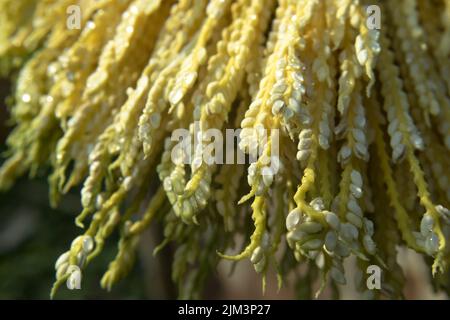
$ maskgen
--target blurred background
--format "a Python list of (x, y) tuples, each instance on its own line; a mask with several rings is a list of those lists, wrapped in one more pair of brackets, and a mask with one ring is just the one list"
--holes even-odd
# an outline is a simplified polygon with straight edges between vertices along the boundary
[[(48, 299), (54, 279), (54, 262), (67, 248), (79, 232), (73, 221), (80, 211), (79, 190), (74, 190), (64, 198), (58, 209), (51, 209), (48, 204), (48, 187), (45, 175), (40, 178), (32, 180), (23, 178), (8, 193), (0, 193), (0, 299)], [(152, 256), (153, 248), (160, 242), (158, 226), (154, 226), (143, 235), (139, 250), (139, 257), (131, 273), (109, 292), (100, 288), (100, 280), (108, 265), (116, 253), (117, 237), (111, 237), (106, 244), (104, 251), (83, 273), (82, 290), (70, 291), (62, 287), (57, 295), (57, 299), (172, 299), (177, 297), (177, 292), (170, 279), (170, 248), (161, 252), (156, 258)], [(294, 289), (287, 278), (282, 289), (278, 293), (274, 274), (269, 277), (266, 295), (262, 294), (260, 275), (256, 275), (248, 260), (238, 264), (233, 275), (229, 276), (231, 264), (227, 262), (221, 262), (217, 270), (207, 284), (203, 298), (210, 299), (288, 299), (296, 297)], [(430, 274), (421, 257), (408, 250), (399, 250), (399, 259), (408, 280), (404, 295), (408, 299), (446, 299), (445, 294), (433, 292), (428, 280)], [(8, 114), (4, 103), (5, 99), (10, 93), (10, 85), (6, 79), (0, 79), (0, 152), (5, 152), (5, 140), (9, 129), (7, 125)], [(343, 299), (355, 299), (359, 296), (351, 283), (340, 288)], [(332, 295), (326, 291), (320, 299), (328, 299)], [(351, 271), (352, 261), (348, 261), (349, 266)], [(5, 159), (1, 158), (0, 163)]]

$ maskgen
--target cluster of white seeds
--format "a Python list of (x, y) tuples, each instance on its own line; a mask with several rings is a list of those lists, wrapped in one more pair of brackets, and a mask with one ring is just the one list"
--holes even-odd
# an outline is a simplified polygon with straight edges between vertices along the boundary
[[(423, 248), (428, 255), (433, 256), (438, 252), (440, 243), (439, 238), (436, 232), (435, 233), (436, 222), (432, 215), (428, 213), (425, 213), (421, 220), (420, 227), (420, 232), (414, 232), (415, 239), (418, 245)], [(450, 232), (450, 210), (449, 210), (441, 205), (437, 205), (435, 208), (437, 213), (439, 214), (439, 222), (441, 222), (441, 228), (444, 234)]]
[[(302, 66), (300, 61), (296, 56), (292, 55), (289, 60), (285, 57), (280, 58), (276, 64), (276, 71), (275, 73), (276, 81), (271, 90), (268, 102), (271, 107), (272, 114), (276, 116), (280, 116), (284, 127), (292, 139), (295, 135), (296, 129), (301, 125), (307, 125), (311, 123), (311, 118), (307, 109), (301, 106), (301, 102), (305, 93), (304, 78), (301, 72)], [(291, 82), (288, 87), (287, 79)]]
[(325, 210), (323, 202), (321, 198), (316, 198), (310, 204), (313, 209), (323, 214), (326, 225), (311, 218), (311, 217), (303, 215), (300, 209), (296, 208), (289, 213), (286, 220), (287, 236), (287, 240), (290, 247), (294, 249), (294, 254), (296, 259), (300, 260), (302, 256), (314, 260), (317, 266), (322, 269), (326, 268), (325, 261), (326, 257), (331, 258), (331, 265), (326, 267), (330, 270), (330, 275), (337, 283), (346, 284), (343, 265), (343, 258), (350, 256), (350, 250), (347, 245), (342, 239), (341, 232), (342, 227), (339, 218), (335, 213)]
[[(403, 158), (405, 151), (406, 147), (403, 140), (404, 139), (409, 137), (404, 137), (403, 132), (407, 132), (410, 139), (410, 143), (414, 146), (415, 149), (422, 150), (424, 149), (424, 142), (418, 130), (413, 121), (408, 109), (408, 104), (402, 103), (402, 116), (404, 117), (404, 121), (400, 123), (396, 108), (387, 108), (387, 114), (389, 123), (388, 128), (388, 133), (390, 137), (390, 143), (392, 150), (392, 158), (394, 162), (399, 162)], [(402, 91), (399, 93), (402, 100), (407, 98), (405, 93)]]
[(439, 248), (439, 239), (437, 234), (433, 230), (435, 226), (435, 220), (430, 214), (426, 213), (423, 217), (420, 224), (420, 232), (415, 232), (416, 241), (419, 246), (423, 248), (428, 255), (432, 256), (436, 254)]
[(299, 135), (299, 141), (297, 149), (297, 154), (296, 156), (298, 161), (304, 166), (306, 166), (306, 163), (310, 156), (312, 151), (311, 152), (312, 142), (313, 144), (312, 135), (313, 133), (311, 129), (302, 129)]
[[(353, 154), (365, 161), (369, 161), (369, 155), (368, 148), (369, 144), (367, 134), (367, 123), (364, 108), (361, 101), (361, 96), (358, 95), (356, 100), (357, 104), (354, 110), (355, 114), (353, 118), (353, 123), (349, 126), (345, 117), (335, 129), (335, 133), (337, 137), (341, 137), (345, 134), (351, 135), (351, 139), (353, 142), (352, 146), (348, 143), (343, 144), (338, 154), (338, 161), (342, 164), (346, 164), (350, 159)], [(349, 112), (347, 108), (346, 112)]]
[(265, 232), (262, 237), (260, 245), (256, 247), (252, 254), (250, 259), (252, 264), (254, 265), (254, 268), (257, 273), (261, 273), (265, 271), (267, 267), (268, 263), (268, 250), (269, 252), (271, 246), (270, 239), (270, 235), (266, 232)]
[(248, 171), (247, 179), (249, 186), (255, 189), (256, 195), (260, 196), (267, 192), (267, 191), (273, 183), (275, 174), (281, 169), (281, 164), (277, 156), (268, 157), (264, 155), (257, 161), (259, 162), (254, 162), (249, 166)]
[[(82, 275), (81, 270), (85, 264), (88, 255), (93, 251), (94, 247), (94, 242), (91, 236), (80, 236), (73, 240), (71, 246), (71, 250), (67, 251), (60, 256), (57, 260), (55, 264), (56, 274), (56, 278), (60, 279), (63, 277), (68, 275), (67, 281), (67, 285), (69, 289), (76, 289), (81, 282)], [(79, 250), (76, 257), (76, 264), (70, 264), (69, 258), (70, 258), (72, 248), (74, 250)]]

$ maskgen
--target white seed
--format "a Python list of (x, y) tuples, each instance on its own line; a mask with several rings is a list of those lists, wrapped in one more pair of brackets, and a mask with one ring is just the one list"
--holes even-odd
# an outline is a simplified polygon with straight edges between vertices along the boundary
[(302, 101), (302, 97), (305, 91), (305, 89), (301, 84), (297, 83), (294, 82), (293, 87), (294, 88), (292, 92), (291, 97), (297, 101)]
[(347, 220), (359, 229), (362, 228), (363, 224), (361, 217), (351, 212), (348, 212), (346, 215)]
[(325, 206), (322, 198), (314, 198), (310, 203), (314, 210), (319, 211), (320, 211), (324, 210)]
[(326, 221), (332, 229), (337, 230), (339, 230), (340, 224), (339, 218), (338, 218), (336, 214), (332, 212), (326, 211), (327, 212), (324, 212)]
[(60, 256), (55, 263), (55, 270), (58, 270), (60, 266), (64, 263), (66, 263), (69, 259), (70, 253), (71, 252), (67, 251)]
[(401, 143), (401, 141), (403, 137), (401, 132), (397, 131), (398, 132), (395, 132), (391, 139), (391, 146), (394, 148)]
[(262, 104), (262, 100), (261, 99), (257, 99), (255, 100), (250, 104), (249, 109), (255, 109), (259, 108)]
[(131, 189), (132, 185), (132, 177), (129, 176), (127, 177), (123, 180), (123, 186), (125, 189), (125, 190), (129, 191)]
[(259, 246), (253, 251), (250, 261), (251, 259), (252, 264), (255, 264), (259, 262), (264, 257), (264, 253), (261, 247)]
[(270, 236), (268, 232), (265, 232), (262, 237), (261, 240), (260, 246), (261, 246), (263, 250), (266, 250), (270, 248), (271, 244), (270, 240)]
[(411, 141), (415, 148), (415, 149), (420, 150), (424, 150), (424, 142), (422, 138), (419, 134), (416, 133), (411, 135)]
[(170, 178), (171, 177), (166, 177), (163, 182), (163, 186), (165, 190), (165, 191), (169, 192), (172, 191), (172, 182)]
[(83, 266), (86, 260), (87, 256), (85, 252), (84, 251), (80, 251), (79, 253), (78, 251), (77, 258), (77, 263), (79, 266)]
[(293, 241), (299, 241), (305, 238), (307, 235), (306, 233), (297, 229), (293, 231), (292, 231), (287, 234), (287, 238)]
[(293, 110), (289, 108), (285, 108), (283, 112), (283, 117), (287, 120), (291, 119), (294, 115), (294, 111)]
[(298, 226), (298, 230), (302, 231), (309, 234), (316, 233), (322, 230), (322, 226), (320, 223), (312, 222), (303, 222)]
[(182, 209), (181, 216), (188, 221), (192, 219), (193, 215), (193, 209), (191, 205), (188, 201), (184, 201), (183, 204)]
[(398, 125), (399, 127), (399, 122), (397, 118), (394, 119), (394, 120), (389, 123), (388, 128), (388, 132), (391, 137), (396, 131), (397, 133)]
[(360, 128), (364, 128), (366, 124), (366, 119), (364, 115), (359, 114), (355, 116), (354, 121), (355, 125)]
[(363, 185), (363, 179), (359, 171), (355, 170), (352, 170), (351, 175), (350, 174), (352, 184), (353, 184), (358, 187), (362, 187)]
[(95, 202), (97, 210), (100, 210), (103, 205), (105, 201), (105, 199), (104, 194), (98, 194), (96, 198), (96, 201)]
[(441, 205), (437, 205), (436, 208), (437, 212), (445, 219), (450, 219), (450, 210), (446, 208)]
[(322, 134), (327, 137), (331, 134), (331, 130), (330, 130), (328, 121), (326, 117), (325, 116), (319, 124), (319, 128), (321, 133)]
[(298, 151), (296, 156), (297, 160), (301, 162), (305, 162), (309, 157), (311, 153), (311, 151), (309, 150), (302, 150)]
[(81, 288), (81, 282), (82, 276), (81, 271), (78, 266), (74, 265), (70, 265), (68, 268), (67, 273), (71, 274), (67, 280), (67, 285), (68, 289), (72, 290)]
[(347, 206), (347, 207), (349, 211), (354, 213), (359, 216), (361, 216), (363, 215), (362, 210), (357, 201), (356, 200), (351, 198), (348, 203)]
[(325, 239), (325, 247), (329, 252), (333, 252), (335, 250), (337, 243), (337, 236), (335, 232), (334, 231), (330, 231), (326, 234)]
[(433, 217), (429, 214), (425, 214), (421, 220), (420, 226), (420, 230), (421, 234), (425, 237), (433, 230), (434, 225), (434, 221)]
[(290, 98), (289, 101), (289, 105), (288, 107), (296, 113), (300, 113), (300, 104), (297, 99)]
[(357, 52), (357, 57), (358, 61), (362, 66), (368, 61), (369, 55), (368, 51), (365, 49), (362, 50)]
[(298, 145), (298, 150), (306, 150), (310, 149), (312, 143), (312, 139), (308, 138), (303, 138), (305, 139), (300, 139)]
[(85, 253), (89, 253), (93, 250), (94, 246), (94, 242), (92, 238), (93, 237), (88, 236), (84, 236), (86, 237), (83, 240), (83, 250)]
[(352, 154), (352, 150), (347, 146), (345, 145), (340, 149), (338, 157), (339, 162), (342, 163), (346, 161), (351, 155)]
[(363, 243), (364, 247), (368, 253), (372, 255), (375, 254), (376, 248), (376, 246), (374, 242), (371, 237), (372, 236), (366, 235), (363, 238)]
[[(252, 126), (255, 122), (255, 119), (251, 117), (247, 117), (243, 119), (241, 123), (241, 127), (243, 128)], [(242, 130), (241, 132), (243, 132)]]
[(310, 129), (305, 129), (301, 131), (299, 137), (300, 141), (302, 139), (311, 138), (312, 136), (312, 130)]
[(328, 138), (322, 134), (319, 134), (319, 144), (322, 149), (327, 150), (330, 148), (330, 142)]
[(360, 142), (364, 144), (366, 143), (366, 139), (365, 134), (361, 129), (358, 129), (356, 128), (352, 130), (352, 134), (356, 141)]
[(301, 211), (299, 208), (295, 208), (289, 213), (286, 219), (286, 227), (288, 231), (291, 231), (295, 229), (300, 222), (301, 218)]
[(405, 151), (405, 146), (402, 144), (398, 144), (397, 146), (393, 147), (392, 156), (392, 157), (394, 161), (395, 162), (402, 157)]
[(66, 275), (68, 267), (69, 267), (69, 263), (67, 262), (65, 262), (61, 264), (56, 271), (56, 279), (60, 279), (61, 278), (65, 275)]
[(172, 90), (169, 95), (169, 100), (172, 105), (176, 105), (182, 100), (183, 96), (183, 92), (181, 88), (177, 88), (177, 90)]
[(374, 232), (374, 226), (373, 222), (368, 219), (364, 218), (364, 227), (365, 233), (371, 236), (373, 236)]
[(340, 232), (344, 238), (350, 241), (354, 239), (357, 239), (359, 234), (358, 229), (353, 225), (349, 223), (343, 223), (340, 228)]
[(274, 177), (272, 169), (268, 167), (264, 167), (261, 172), (262, 173), (263, 183), (264, 183), (266, 187), (270, 187), (273, 181), (273, 177)]
[(78, 246), (79, 241), (83, 241), (82, 240), (84, 236), (78, 236), (72, 241), (71, 246), (71, 248), (74, 248), (77, 244)]
[(319, 269), (323, 269), (325, 265), (325, 257), (323, 252), (319, 252), (315, 260), (316, 265)]
[[(184, 74), (180, 77), (180, 80), (185, 83), (183, 84), (186, 86), (190, 86), (193, 84), (197, 77), (197, 72), (189, 72)], [(206, 51), (202, 50), (203, 54), (204, 52)], [(203, 47), (202, 49), (204, 49)]]
[(273, 86), (272, 91), (272, 92), (277, 93), (284, 93), (286, 91), (287, 87), (286, 83), (283, 81), (279, 81)]
[(265, 256), (263, 256), (263, 257), (259, 262), (254, 265), (255, 271), (258, 273), (262, 273), (264, 270), (265, 269), (267, 260)]
[(356, 198), (358, 198), (358, 199), (362, 197), (363, 193), (363, 192), (362, 188), (357, 186), (353, 184), (351, 184), (350, 187), (350, 191), (352, 195)]
[(355, 153), (359, 158), (364, 160), (368, 160), (369, 156), (367, 149), (367, 144), (365, 143), (361, 143), (359, 142), (355, 144)]
[(294, 79), (298, 82), (300, 82), (300, 83), (304, 81), (304, 77), (302, 73), (298, 72), (294, 72), (293, 75)]
[(306, 250), (314, 250), (320, 248), (323, 244), (322, 240), (318, 239), (313, 239), (306, 242), (302, 245), (302, 248)]
[(282, 100), (278, 100), (274, 102), (272, 106), (272, 114), (275, 115), (279, 114), (281, 110), (284, 106), (284, 102)]

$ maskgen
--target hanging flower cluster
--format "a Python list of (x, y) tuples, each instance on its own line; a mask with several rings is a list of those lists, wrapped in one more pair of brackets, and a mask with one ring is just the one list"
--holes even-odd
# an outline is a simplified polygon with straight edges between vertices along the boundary
[[(198, 297), (208, 275), (222, 258), (233, 260), (249, 259), (264, 280), (269, 269), (275, 269), (280, 283), (290, 274), (297, 274), (297, 285), (308, 299), (317, 279), (321, 282), (319, 293), (327, 286), (347, 283), (343, 262), (350, 255), (357, 256), (358, 287), (365, 298), (401, 297), (405, 280), (397, 260), (397, 246), (404, 245), (426, 256), (433, 274), (432, 282), (449, 293), (450, 175), (450, 1), (316, 0), (6, 0), (0, 1), (0, 73), (14, 76), (15, 91), (11, 99), (11, 121), (15, 126), (8, 139), (8, 157), (0, 170), (0, 189), (8, 189), (18, 177), (28, 173), (32, 176), (50, 170), (49, 178), (51, 205), (57, 205), (62, 195), (80, 184), (82, 210), (75, 223), (84, 230), (57, 262), (55, 290), (66, 281), (72, 288), (81, 281), (82, 271), (101, 251), (109, 235), (120, 231), (119, 251), (100, 282), (107, 290), (127, 274), (133, 264), (141, 233), (153, 222), (161, 226), (165, 239), (156, 252), (168, 244), (174, 245), (172, 276), (182, 298)], [(203, 131), (241, 128), (238, 148), (256, 159), (250, 164), (218, 164), (205, 162), (200, 153), (210, 140), (195, 131), (196, 124)], [(188, 165), (170, 135), (182, 127), (201, 145), (187, 155), (193, 159)], [(367, 267), (375, 264), (384, 269), (381, 292), (366, 289)], [(78, 5), (82, 14), (81, 28), (68, 28), (67, 7)], [(369, 28), (367, 9), (369, 5), (380, 8), (380, 28)], [(253, 134), (264, 130), (279, 136)], [(248, 239), (241, 248), (239, 238)]]

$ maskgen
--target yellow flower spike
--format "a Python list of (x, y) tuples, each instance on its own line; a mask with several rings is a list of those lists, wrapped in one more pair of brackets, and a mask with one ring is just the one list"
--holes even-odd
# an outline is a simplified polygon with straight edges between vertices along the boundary
[[(446, 75), (450, 73), (450, 62), (448, 58), (450, 51), (450, 49), (442, 49), (447, 46), (450, 48), (450, 30), (448, 21), (450, 20), (450, 1), (445, 1), (440, 6), (426, 1), (417, 1), (421, 23), (423, 24), (431, 49), (433, 57), (436, 61), (438, 66), (437, 70), (447, 87), (447, 92), (450, 92), (450, 80)], [(447, 25), (448, 31), (441, 34), (442, 25)], [(442, 20), (435, 17), (442, 16)]]
[(161, 186), (154, 196), (149, 206), (143, 216), (142, 219), (134, 223), (130, 226), (129, 233), (132, 236), (139, 234), (151, 223), (158, 210), (161, 206), (166, 198), (164, 190)]
[(370, 119), (375, 132), (375, 140), (374, 142), (377, 149), (377, 156), (380, 162), (379, 163), (387, 189), (387, 193), (390, 199), (391, 204), (395, 210), (395, 218), (403, 239), (409, 247), (417, 251), (421, 252), (422, 250), (417, 244), (412, 232), (412, 227), (410, 219), (407, 212), (401, 204), (400, 199), (395, 180), (394, 180), (388, 154), (387, 153), (383, 135), (380, 126), (381, 119), (379, 113), (379, 107), (373, 102), (370, 106)]
[[(223, 216), (225, 228), (226, 231), (230, 232), (235, 229), (235, 223), (234, 218), (236, 214), (234, 206), (237, 205), (239, 183), (241, 182), (245, 169), (243, 164), (239, 164), (238, 166), (229, 164), (223, 164), (220, 169), (220, 170), (215, 179), (222, 187), (216, 191), (214, 195), (216, 202), (216, 207), (219, 214)], [(241, 94), (242, 100), (236, 112), (236, 115), (234, 121), (234, 127), (238, 127), (245, 115), (245, 111), (249, 103), (249, 98), (246, 86)], [(253, 73), (252, 76), (256, 76)]]
[(119, 251), (115, 259), (110, 264), (107, 271), (102, 278), (101, 282), (101, 286), (109, 291), (110, 291), (113, 285), (128, 273), (134, 263), (134, 259), (135, 251), (140, 239), (140, 235), (148, 226), (152, 221), (165, 199), (164, 188), (159, 188), (143, 215), (142, 219), (136, 222), (125, 225), (125, 231), (119, 243)]
[(133, 237), (129, 238), (121, 238), (119, 242), (119, 251), (115, 259), (111, 262), (101, 280), (101, 287), (107, 289), (105, 290), (111, 291), (113, 285), (126, 275), (130, 270), (134, 263), (135, 258), (135, 254), (136, 248), (138, 244), (139, 237)]
[[(418, 21), (417, 4), (417, 0), (404, 0), (400, 2), (400, 10), (393, 7), (391, 3), (386, 3), (389, 10), (389, 16), (394, 16), (397, 18), (392, 20), (396, 27), (396, 36), (401, 39), (401, 48), (405, 55), (409, 55), (417, 62), (414, 68), (407, 64), (415, 88), (419, 97), (419, 105), (423, 110), (426, 119), (431, 115), (435, 116), (439, 114), (441, 109), (436, 97), (434, 90), (425, 80), (429, 77), (429, 71), (424, 68), (424, 60), (426, 59), (421, 46), (423, 42), (423, 30)], [(411, 30), (415, 30), (414, 34), (411, 33)]]
[(222, 253), (217, 252), (220, 257), (229, 260), (237, 261), (246, 258), (248, 258), (259, 244), (262, 238), (263, 234), (266, 229), (266, 222), (265, 201), (264, 197), (260, 196), (255, 196), (254, 200), (252, 204), (252, 219), (254, 222), (255, 229), (250, 238), (250, 242), (245, 248), (242, 252), (236, 255), (226, 255)]
[(320, 193), (324, 200), (327, 207), (329, 207), (333, 199), (332, 186), (331, 186), (329, 158), (331, 157), (331, 154), (325, 151), (321, 150), (319, 151), (318, 162), (319, 166), (318, 168), (320, 188)]
[[(75, 140), (84, 134), (85, 139), (89, 141), (89, 136), (85, 131), (89, 129), (98, 134), (111, 122), (108, 117), (109, 113), (124, 101), (124, 92), (114, 92), (114, 86), (123, 86), (127, 87), (133, 85), (137, 79), (137, 71), (143, 67), (146, 57), (154, 45), (158, 30), (151, 30), (146, 18), (154, 16), (162, 21), (167, 12), (169, 1), (160, 6), (160, 1), (154, 1), (146, 7), (145, 1), (135, 0), (124, 13), (122, 20), (116, 29), (116, 33), (113, 40), (108, 42), (102, 51), (97, 68), (87, 79), (86, 88), (82, 95), (81, 106), (73, 116), (63, 138), (59, 141), (57, 149), (57, 165), (64, 167), (69, 163), (73, 152), (70, 148)], [(121, 68), (125, 67), (130, 77), (119, 77), (112, 87), (107, 77)], [(135, 40), (147, 31), (151, 34), (150, 41), (144, 42)], [(136, 57), (131, 65), (126, 63), (132, 55)], [(110, 95), (107, 101), (103, 100), (105, 95)], [(124, 47), (123, 42), (132, 44)], [(87, 124), (92, 121), (91, 129)], [(146, 10), (139, 10), (139, 8), (146, 8)], [(141, 53), (136, 55), (136, 51)]]
[[(172, 106), (177, 105), (194, 84), (198, 76), (198, 70), (207, 60), (207, 53), (206, 46), (213, 34), (213, 32), (220, 20), (222, 15), (227, 11), (227, 7), (231, 4), (230, 0), (214, 0), (208, 4), (207, 11), (207, 17), (203, 24), (198, 37), (197, 42), (191, 53), (184, 60), (180, 67), (180, 69), (175, 77), (176, 81), (173, 87), (169, 88), (169, 100)], [(205, 1), (202, 1), (201, 5), (204, 5)]]
[(380, 51), (380, 46), (378, 42), (379, 31), (375, 29), (371, 30), (367, 28), (367, 20), (368, 18), (364, 12), (363, 8), (360, 6), (355, 6), (356, 12), (349, 13), (354, 16), (358, 16), (359, 31), (359, 35), (355, 38), (355, 46), (357, 59), (360, 65), (364, 67), (366, 75), (369, 79), (369, 83), (367, 84), (366, 95), (370, 97), (372, 88), (375, 83), (375, 76), (374, 71), (377, 57)]
[(435, 220), (435, 225), (433, 230), (437, 235), (439, 239), (439, 245), (437, 253), (432, 267), (433, 275), (435, 275), (438, 273), (443, 273), (447, 267), (444, 261), (444, 256), (447, 244), (446, 243), (446, 238), (443, 233), (441, 227), (441, 217), (436, 209), (436, 205), (431, 201), (424, 175), (420, 167), (419, 163), (412, 150), (408, 147), (407, 154), (407, 158), (410, 165), (411, 171), (413, 174), (416, 185), (418, 189), (418, 194), (421, 205), (426, 209), (426, 213), (430, 214)]

